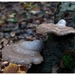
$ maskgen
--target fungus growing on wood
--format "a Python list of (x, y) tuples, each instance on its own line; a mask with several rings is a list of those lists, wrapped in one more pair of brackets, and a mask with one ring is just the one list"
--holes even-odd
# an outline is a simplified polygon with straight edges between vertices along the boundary
[(41, 56), (40, 51), (42, 49), (42, 45), (43, 45), (42, 41), (38, 40), (30, 41), (23, 41), (23, 40), (15, 44), (12, 44), (3, 48), (2, 51), (2, 58), (5, 60), (9, 60), (7, 61), (19, 64), (23, 64), (26, 65), (34, 63), (32, 64), (39, 64), (43, 61), (43, 57)]
[(61, 19), (61, 21), (60, 19), (56, 25), (60, 27), (66, 27), (66, 23), (68, 23), (63, 19)]
[(57, 24), (49, 23), (44, 23), (36, 27), (36, 31), (42, 34), (49, 33), (53, 33), (59, 36), (67, 35), (73, 33), (75, 33), (75, 30), (71, 27), (66, 26), (66, 21), (62, 19), (63, 20), (60, 20)]

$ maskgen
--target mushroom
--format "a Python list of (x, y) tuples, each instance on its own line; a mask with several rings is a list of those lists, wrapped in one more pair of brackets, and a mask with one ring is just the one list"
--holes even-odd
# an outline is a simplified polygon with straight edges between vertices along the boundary
[(59, 36), (67, 35), (68, 34), (75, 33), (75, 30), (71, 27), (66, 26), (66, 21), (62, 19), (63, 20), (60, 20), (57, 24), (49, 23), (44, 23), (36, 27), (36, 31), (39, 33), (43, 34), (48, 33), (53, 33)]
[(2, 58), (5, 60), (9, 60), (7, 61), (19, 64), (23, 64), (26, 65), (34, 63), (32, 64), (39, 64), (43, 61), (43, 57), (41, 56), (40, 52), (42, 48), (43, 43), (41, 43), (43, 42), (39, 40), (27, 41), (21, 40), (23, 41), (17, 42), (19, 43), (12, 44), (3, 48), (2, 51)]
[(66, 23), (68, 23), (63, 19), (61, 19), (61, 21), (60, 19), (56, 25), (60, 27), (66, 27)]

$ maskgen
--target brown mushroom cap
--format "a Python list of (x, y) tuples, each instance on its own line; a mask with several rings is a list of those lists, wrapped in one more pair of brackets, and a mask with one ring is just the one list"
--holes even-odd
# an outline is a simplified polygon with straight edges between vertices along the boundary
[(68, 26), (62, 27), (61, 27), (55, 24), (51, 23), (46, 23), (42, 24), (37, 27), (36, 28), (37, 31), (42, 34), (47, 33), (53, 33), (59, 36), (67, 35), (68, 34), (75, 33), (75, 30), (71, 27), (66, 27)]
[(43, 58), (37, 50), (30, 50), (26, 49), (19, 45), (21, 44), (18, 44), (22, 42), (20, 42), (16, 44), (12, 44), (8, 46), (7, 45), (4, 49), (3, 47), (2, 53), (2, 57), (4, 60), (8, 60), (10, 62), (21, 64), (27, 64), (25, 65), (29, 64), (33, 64), (31, 63), (36, 64), (40, 64), (43, 60)]

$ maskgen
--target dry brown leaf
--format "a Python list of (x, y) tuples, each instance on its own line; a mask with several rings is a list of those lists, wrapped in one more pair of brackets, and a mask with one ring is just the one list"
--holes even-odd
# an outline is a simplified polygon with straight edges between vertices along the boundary
[(25, 66), (20, 66), (20, 70), (23, 71), (27, 72), (28, 70), (29, 69)]
[(57, 73), (57, 71), (59, 67), (56, 65), (55, 64), (52, 68), (52, 73)]
[(17, 73), (18, 69), (18, 65), (16, 64), (10, 63), (9, 66), (5, 67), (5, 68), (3, 72), (4, 73)]
[(30, 36), (26, 36), (26, 39), (33, 40), (33, 38), (30, 34)]
[(18, 73), (27, 73), (25, 71), (21, 71), (20, 67), (17, 72)]
[(6, 19), (6, 16), (4, 15), (2, 15), (1, 19), (4, 20)]
[(20, 67), (16, 64), (10, 63), (9, 66), (5, 67), (3, 73), (26, 73), (28, 69), (28, 68), (24, 66), (20, 66)]

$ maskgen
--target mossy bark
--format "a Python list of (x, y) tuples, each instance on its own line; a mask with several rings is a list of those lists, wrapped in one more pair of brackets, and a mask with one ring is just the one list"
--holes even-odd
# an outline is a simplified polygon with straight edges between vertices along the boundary
[[(62, 53), (67, 49), (75, 49), (75, 34), (71, 34), (63, 36), (57, 36), (53, 34), (47, 34), (49, 35), (48, 40), (44, 43), (44, 47), (42, 53), (42, 57), (43, 55), (44, 61), (39, 65), (33, 65), (32, 68), (27, 72), (30, 73), (51, 73), (52, 66), (55, 65), (55, 64), (60, 62)], [(64, 19), (67, 21), (67, 26), (71, 26), (71, 27), (75, 28), (75, 24), (74, 21), (75, 23), (75, 18), (74, 13), (75, 15), (75, 9), (74, 11), (75, 7), (75, 2), (61, 2), (63, 3), (59, 3), (55, 14), (54, 22), (56, 23), (59, 21), (57, 20)]]

